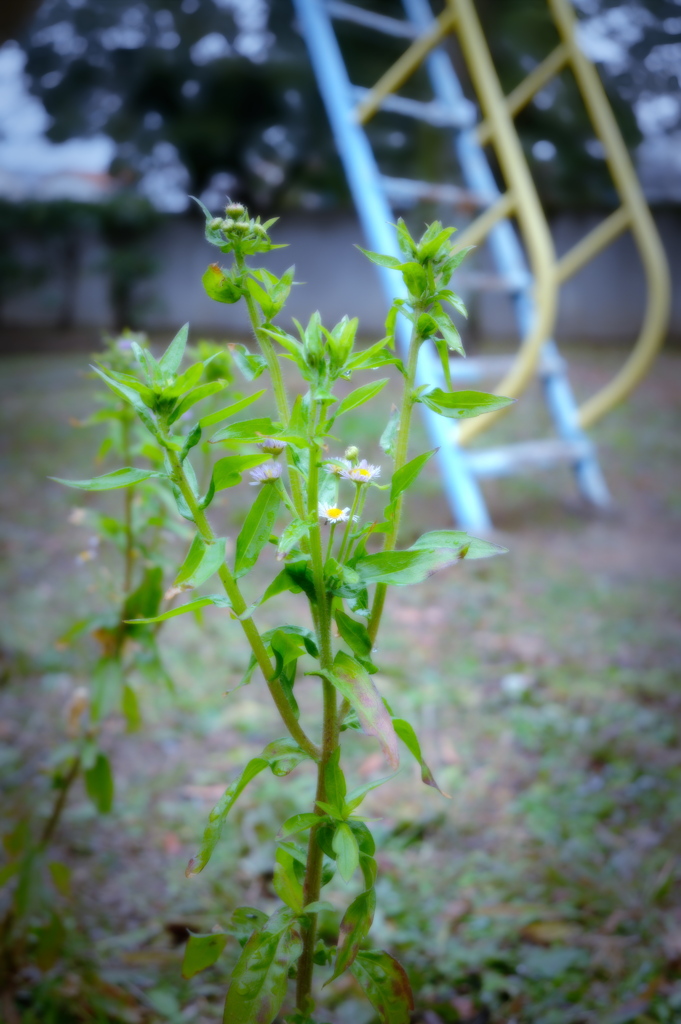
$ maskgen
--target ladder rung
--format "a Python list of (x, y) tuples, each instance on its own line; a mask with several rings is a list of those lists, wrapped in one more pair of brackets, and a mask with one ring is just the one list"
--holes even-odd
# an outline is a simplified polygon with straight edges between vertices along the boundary
[(458, 290), (465, 290), (488, 291), (513, 293), (525, 286), (525, 280), (521, 283), (519, 278), (517, 279), (492, 273), (472, 272), (458, 272), (453, 282)]
[(471, 191), (452, 184), (441, 184), (409, 179), (382, 176), (381, 182), (388, 197), (394, 200), (412, 202), (422, 199), (458, 206), (478, 207), (486, 205), (483, 199)]
[(452, 379), (470, 381), (484, 379), (505, 374), (515, 362), (516, 356), (488, 356), (486, 357), (469, 357), (465, 359), (453, 359), (450, 364), (450, 371)]
[(379, 14), (338, 0), (329, 0), (325, 7), (332, 18), (358, 24), (395, 37), (414, 39), (420, 34), (420, 29), (411, 23), (406, 21)]
[[(476, 111), (474, 105), (466, 100), (454, 107), (450, 107), (435, 100), (427, 101), (420, 101), (390, 93), (383, 97), (379, 105), (380, 110), (403, 115), (431, 124), (436, 127), (452, 127), (461, 128), (473, 126), (476, 119)], [(362, 99), (373, 91), (356, 85), (353, 90), (358, 100)]]
[(466, 459), (469, 468), (479, 477), (495, 477), (508, 476), (524, 471), (544, 470), (561, 463), (573, 465), (593, 454), (592, 444), (587, 440), (581, 441), (566, 441), (559, 439), (524, 442), (492, 448), (467, 452)]

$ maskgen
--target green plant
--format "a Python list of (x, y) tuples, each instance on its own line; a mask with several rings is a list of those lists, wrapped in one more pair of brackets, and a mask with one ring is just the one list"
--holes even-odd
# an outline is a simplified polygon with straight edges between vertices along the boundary
[[(252, 650), (243, 685), (260, 669), (288, 735), (275, 740), (245, 766), (214, 809), (187, 875), (204, 870), (232, 807), (247, 784), (266, 768), (282, 778), (308, 760), (315, 764), (317, 780), (313, 807), (284, 820), (279, 833), (273, 885), (283, 905), (269, 918), (256, 908), (237, 908), (227, 932), (190, 936), (183, 965), (187, 978), (215, 962), (231, 935), (243, 945), (226, 998), (224, 1017), (226, 1024), (272, 1023), (285, 1001), (289, 977), (296, 980), (295, 1007), (285, 1019), (292, 1024), (313, 1024), (313, 967), (334, 964), (328, 982), (351, 971), (386, 1024), (407, 1024), (413, 999), (404, 968), (388, 952), (364, 948), (375, 910), (376, 847), (366, 819), (356, 813), (367, 793), (394, 777), (382, 778), (349, 790), (341, 763), (340, 734), (359, 730), (376, 737), (394, 774), (399, 764), (398, 739), (419, 763), (424, 784), (437, 787), (411, 724), (394, 713), (376, 689), (372, 655), (388, 587), (418, 584), (440, 568), (502, 552), (498, 546), (449, 529), (427, 532), (406, 550), (397, 549), (403, 498), (435, 451), (408, 458), (412, 408), (421, 402), (450, 419), (479, 415), (508, 404), (510, 400), (476, 392), (452, 392), (448, 352), (464, 350), (444, 303), (465, 314), (461, 299), (447, 287), (450, 277), (467, 253), (451, 249), (452, 230), (434, 222), (416, 242), (400, 220), (397, 227), (403, 260), (368, 252), (368, 259), (401, 272), (408, 294), (390, 309), (385, 337), (363, 351), (355, 348), (357, 322), (346, 317), (328, 331), (316, 312), (295, 337), (274, 324), (293, 286), (293, 267), (280, 277), (249, 264), (249, 258), (274, 248), (266, 224), (250, 218), (241, 204), (230, 204), (223, 219), (206, 214), (206, 238), (234, 260), (230, 269), (212, 263), (202, 279), (208, 295), (220, 302), (245, 301), (260, 352), (231, 345), (234, 362), (250, 381), (269, 371), (277, 414), (235, 421), (235, 416), (263, 396), (264, 390), (196, 419), (190, 409), (226, 386), (201, 360), (181, 372), (188, 332), (185, 325), (159, 359), (133, 341), (139, 371), (95, 368), (107, 387), (136, 413), (149, 435), (143, 454), (152, 459), (152, 469), (124, 468), (74, 485), (87, 489), (130, 487), (150, 478), (171, 490), (180, 516), (192, 526), (194, 536), (173, 584), (175, 592), (194, 590), (218, 575), (223, 592), (198, 596), (181, 605), (148, 615), (138, 607), (125, 618), (129, 629), (144, 629), (212, 604), (225, 610), (246, 637)], [(380, 468), (361, 459), (356, 437), (340, 457), (326, 454), (340, 445), (338, 433), (343, 415), (376, 397), (389, 378), (365, 382), (339, 400), (333, 389), (355, 374), (395, 366), (404, 380), (401, 407), (392, 415), (379, 443), (394, 464), (390, 483), (380, 484)], [(207, 514), (216, 492), (238, 485), (247, 471), (256, 490), (227, 563), (227, 537), (217, 536)], [(319, 897), (336, 872), (348, 885), (359, 870), (362, 887), (342, 916), (335, 952), (317, 937), (317, 914), (334, 907)], [(301, 595), (313, 628), (289, 622), (261, 633), (255, 622), (258, 608), (280, 594)], [(321, 739), (312, 739), (302, 720), (294, 690), (300, 673), (321, 680)], [(448, 389), (414, 385), (419, 349), (429, 339), (440, 353)], [(191, 457), (207, 430), (225, 421), (210, 440), (235, 452), (215, 460), (207, 482), (200, 487)], [(279, 570), (268, 587), (249, 604), (243, 582), (270, 545), (276, 548)], [(409, 319), (413, 329), (406, 365), (394, 352), (394, 330), (398, 314)], [(282, 356), (296, 366), (304, 389), (290, 402), (280, 364)], [(374, 492), (390, 491), (382, 514), (376, 515), (368, 498)]]
[[(169, 515), (167, 496), (156, 484), (154, 471), (137, 470), (128, 474), (119, 516), (111, 508), (105, 513), (93, 508), (75, 507), (69, 519), (74, 525), (88, 529), (89, 540), (78, 561), (101, 568), (95, 589), (104, 599), (105, 608), (74, 622), (57, 644), (64, 651), (87, 636), (94, 640), (98, 653), (93, 657), (91, 644), (78, 674), (84, 683), (73, 690), (66, 706), (64, 728), (56, 730), (56, 742), (45, 754), (52, 797), (46, 819), (26, 812), (2, 838), (7, 862), (0, 873), (0, 887), (11, 890), (0, 924), (0, 982), (10, 991), (19, 970), (29, 962), (46, 971), (55, 964), (69, 943), (71, 882), (69, 865), (55, 858), (52, 846), (74, 785), (81, 778), (87, 794), (100, 814), (108, 814), (114, 801), (114, 772), (102, 738), (102, 725), (111, 714), (123, 714), (130, 732), (139, 730), (142, 720), (136, 679), (172, 684), (162, 662), (157, 643), (159, 627), (127, 623), (129, 617), (153, 615), (173, 601), (164, 601), (164, 579), (168, 571), (167, 539), (170, 531), (187, 534)], [(106, 429), (95, 461), (113, 456), (126, 462), (157, 457), (129, 404), (106, 391), (99, 409), (80, 426)], [(133, 346), (146, 346), (145, 336), (126, 334), (107, 341), (105, 351), (95, 358), (108, 373), (127, 372), (134, 361)], [(114, 550), (114, 559), (106, 563), (98, 555), (107, 546)], [(107, 491), (109, 487), (106, 477), (98, 487), (87, 482), (87, 490)]]

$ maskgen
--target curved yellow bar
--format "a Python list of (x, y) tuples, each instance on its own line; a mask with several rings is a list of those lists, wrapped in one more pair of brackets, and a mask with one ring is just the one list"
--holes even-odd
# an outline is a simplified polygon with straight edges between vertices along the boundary
[[(510, 397), (518, 397), (532, 380), (544, 341), (552, 334), (557, 308), (557, 280), (554, 272), (555, 258), (553, 243), (543, 210), (488, 49), (472, 0), (448, 0), (448, 6), (455, 13), (459, 39), (476, 94), (480, 102), (506, 183), (515, 200), (516, 216), (526, 248), (531, 271), (534, 277), (536, 316), (531, 332), (522, 340), (518, 355), (510, 371), (499, 384), (496, 391)], [(504, 411), (465, 421), (461, 426), (458, 439), (463, 443), (488, 428)]]
[(610, 172), (623, 203), (642, 261), (648, 289), (647, 307), (639, 337), (627, 361), (611, 382), (585, 402), (579, 411), (579, 422), (582, 427), (590, 426), (630, 394), (648, 370), (663, 342), (669, 317), (671, 298), (670, 276), (666, 257), (651, 214), (646, 202), (613, 113), (596, 69), (582, 53), (575, 38), (576, 17), (568, 0), (547, 0), (565, 45), (569, 48), (571, 65), (597, 135), (603, 143)]

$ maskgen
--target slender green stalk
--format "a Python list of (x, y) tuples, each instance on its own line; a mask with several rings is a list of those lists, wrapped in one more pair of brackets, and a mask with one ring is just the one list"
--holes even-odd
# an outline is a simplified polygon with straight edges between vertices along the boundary
[[(124, 528), (125, 540), (124, 563), (123, 593), (126, 598), (131, 592), (135, 551), (134, 552), (133, 507), (135, 488), (132, 486), (125, 489), (124, 500)], [(130, 465), (131, 460), (130, 445), (130, 425), (127, 406), (124, 410), (124, 416), (122, 422), (122, 444), (124, 465)]]
[[(366, 485), (362, 485), (360, 495), (355, 514), (358, 521), (361, 521), (362, 515), (368, 492), (368, 488)], [(345, 554), (345, 561), (348, 561), (357, 542), (357, 537), (353, 538), (351, 534)]]
[(331, 523), (330, 526), (329, 536), (326, 553), (325, 560), (328, 560), (331, 555), (333, 547), (333, 543), (337, 524), (335, 523)]
[[(272, 679), (274, 670), (257, 627), (251, 618), (239, 620), (267, 684), (278, 711), (288, 731), (296, 741), (313, 759), (318, 760), (320, 753), (318, 749), (307, 736), (293, 714), (280, 682)], [(204, 511), (199, 508), (198, 502), (187, 479), (177, 452), (167, 449), (173, 481), (179, 488), (191, 512), (202, 539), (208, 543), (215, 542), (215, 535)], [(224, 562), (217, 571), (235, 614), (239, 616), (246, 610), (247, 606), (239, 587), (226, 564)]]
[(350, 513), (343, 536), (338, 554), (338, 561), (342, 563), (349, 539), (350, 533), (355, 520), (355, 516), (357, 513), (357, 508), (360, 501), (360, 495), (363, 485), (358, 482), (355, 486), (355, 493)]
[[(419, 350), (423, 339), (414, 327), (411, 337), (400, 414), (399, 425), (394, 458), (394, 473), (404, 466), (407, 460), (412, 411), (414, 403), (414, 389)], [(383, 583), (377, 583), (368, 628), (370, 639), (375, 641), (380, 624), (388, 586)], [(400, 494), (397, 499), (391, 527), (386, 534), (383, 548), (386, 552), (394, 550), (397, 542), (404, 495)], [(417, 314), (424, 311), (418, 306), (414, 309)]]
[[(328, 670), (332, 667), (333, 659), (331, 634), (330, 603), (326, 590), (323, 571), (321, 534), (318, 515), (315, 524), (310, 530), (310, 549), (318, 615), (318, 635), (321, 667)], [(318, 764), (318, 775), (314, 810), (319, 814), (323, 814), (316, 801), (325, 801), (325, 767), (338, 744), (338, 720), (335, 686), (322, 676), (323, 700), (323, 733), (321, 757)], [(308, 1012), (314, 964), (313, 958), (317, 929), (317, 914), (311, 914), (309, 924), (303, 935), (303, 950), (298, 962), (296, 1007), (303, 1013)], [(318, 901), (321, 887), (323, 855), (316, 838), (317, 828), (313, 827), (310, 832), (303, 892), (303, 905)], [(313, 442), (310, 451), (310, 463), (308, 477), (308, 507), (310, 514), (318, 510), (318, 448)], [(314, 412), (310, 424), (310, 438), (314, 436), (316, 423)]]
[[(262, 329), (261, 311), (246, 288), (244, 295), (253, 332), (262, 352), (267, 362), (272, 381), (276, 405), (279, 417), (285, 428), (290, 424), (290, 409), (288, 399), (279, 361), (272, 341)], [(294, 468), (290, 474), (291, 490), (298, 517), (304, 518), (304, 501), (302, 487), (297, 473)], [(235, 262), (240, 274), (244, 275), (248, 270), (243, 256), (235, 253)], [(287, 459), (290, 466), (294, 466), (292, 452), (289, 446), (287, 450)]]
[(69, 770), (61, 785), (50, 816), (44, 827), (39, 842), (40, 849), (45, 849), (49, 843), (60, 820), (66, 803), (69, 792), (80, 771), (81, 765), (81, 758), (78, 754), (73, 760)]

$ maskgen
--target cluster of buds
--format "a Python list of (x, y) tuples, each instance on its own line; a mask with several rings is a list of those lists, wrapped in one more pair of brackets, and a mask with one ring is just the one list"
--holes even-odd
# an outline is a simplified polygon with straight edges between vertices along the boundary
[(262, 225), (259, 217), (250, 218), (247, 209), (240, 203), (233, 202), (226, 205), (224, 218), (216, 217), (207, 220), (207, 233), (209, 240), (219, 245), (222, 250), (226, 252), (234, 249), (246, 255), (254, 253), (267, 251), (274, 247), (269, 238), (268, 229), (276, 220), (271, 220)]

